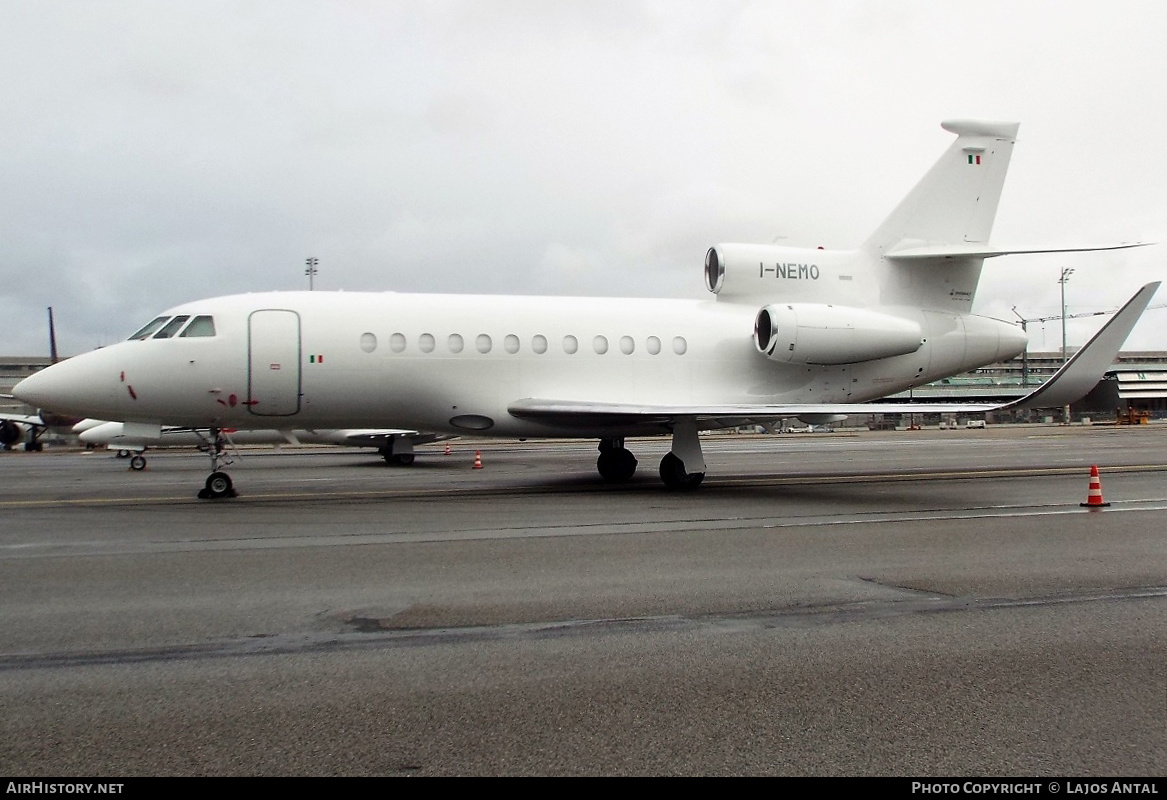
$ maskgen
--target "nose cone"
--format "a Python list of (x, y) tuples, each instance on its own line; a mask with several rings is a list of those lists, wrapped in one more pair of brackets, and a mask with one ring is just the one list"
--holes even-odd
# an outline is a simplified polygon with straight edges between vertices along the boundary
[(118, 418), (112, 380), (107, 373), (110, 366), (100, 350), (70, 359), (51, 366), (20, 381), (12, 390), (13, 396), (31, 406), (64, 415), (71, 415), (75, 417)]

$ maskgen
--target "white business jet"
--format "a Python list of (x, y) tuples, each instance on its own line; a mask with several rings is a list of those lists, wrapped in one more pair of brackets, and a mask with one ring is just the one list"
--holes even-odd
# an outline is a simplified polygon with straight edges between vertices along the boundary
[[(431, 434), (399, 429), (341, 429), (337, 430), (305, 429), (282, 430), (274, 429), (250, 430), (221, 430), (216, 433), (236, 445), (333, 445), (368, 448), (376, 448), (388, 465), (409, 465), (415, 461), (414, 446), (455, 438), (448, 434)], [(90, 419), (85, 419), (73, 426), (72, 430), (85, 445), (104, 446), (129, 460), (131, 469), (141, 471), (146, 465), (145, 451), (152, 448), (197, 448), (209, 452), (216, 444), (208, 429), (167, 426), (140, 426), (136, 424)]]
[[(706, 472), (698, 431), (795, 417), (812, 424), (838, 420), (849, 413), (986, 411), (1002, 407), (1059, 407), (1085, 394), (1102, 377), (1159, 284), (1144, 286), (1057, 375), (1032, 394), (1007, 406), (869, 403), (895, 393), (1022, 353), (1025, 333), (1012, 323), (970, 314), (984, 258), (1017, 253), (1063, 252), (1136, 246), (997, 248), (987, 242), (1019, 125), (1012, 123), (949, 121), (942, 126), (957, 137), (931, 170), (858, 250), (842, 252), (764, 245), (718, 244), (707, 251), (703, 274), (712, 299), (687, 300), (300, 292), (237, 295), (192, 302), (164, 312), (124, 342), (70, 359), (23, 380), (12, 392), (29, 404), (156, 429), (162, 423), (212, 429), (323, 428), (401, 426), (424, 431), (506, 437), (589, 437), (599, 439), (598, 472), (608, 482), (628, 481), (638, 465), (624, 438), (656, 434), (671, 436), (671, 448), (658, 473), (669, 488), (696, 488)], [(214, 453), (202, 496), (216, 498), (235, 494)]]

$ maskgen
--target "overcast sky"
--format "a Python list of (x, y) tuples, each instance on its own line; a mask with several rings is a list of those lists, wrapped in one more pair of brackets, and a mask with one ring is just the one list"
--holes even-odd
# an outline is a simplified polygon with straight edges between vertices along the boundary
[[(188, 300), (237, 292), (307, 288), (305, 258), (319, 258), (316, 289), (701, 297), (703, 253), (716, 242), (772, 242), (843, 249), (858, 246), (953, 140), (938, 124), (953, 116), (1022, 122), (993, 237), (999, 244), (1063, 244), (1154, 241), (1164, 245), (1112, 253), (998, 258), (986, 262), (975, 311), (1010, 320), (1060, 314), (1059, 271), (1075, 268), (1065, 294), (1071, 315), (1116, 309), (1145, 282), (1167, 277), (1167, 2), (1071, 1), (687, 2), (498, 2), (181, 2), (0, 0), (0, 355), (47, 353), (46, 307), (53, 305), (61, 351), (72, 355), (122, 339), (161, 310)], [(1167, 349), (1167, 309), (1149, 311), (1127, 344), (1130, 349)], [(1031, 350), (1061, 348), (1060, 322), (1030, 323)], [(1081, 345), (1106, 318), (1070, 319), (1069, 345)], [(1166, 288), (1151, 304), (1167, 304)]]

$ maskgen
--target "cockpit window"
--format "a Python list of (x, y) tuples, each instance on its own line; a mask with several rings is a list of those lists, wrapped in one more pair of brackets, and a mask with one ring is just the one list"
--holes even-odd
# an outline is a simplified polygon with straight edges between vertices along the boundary
[(161, 327), (170, 317), (168, 316), (159, 316), (129, 337), (129, 340), (137, 340), (147, 338)]
[(172, 337), (190, 317), (189, 315), (179, 315), (170, 320), (165, 326), (154, 335), (154, 338), (162, 339)]
[(206, 315), (201, 315), (195, 317), (180, 335), (180, 337), (211, 337), (215, 335), (215, 331), (213, 317)]

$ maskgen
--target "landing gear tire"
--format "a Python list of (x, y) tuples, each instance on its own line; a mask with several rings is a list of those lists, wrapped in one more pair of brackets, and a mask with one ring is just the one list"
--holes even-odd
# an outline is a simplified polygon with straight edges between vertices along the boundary
[(604, 481), (610, 483), (623, 483), (629, 481), (634, 475), (638, 462), (634, 455), (629, 450), (622, 448), (615, 448), (602, 451), (597, 460), (597, 470)]
[(385, 461), (388, 465), (400, 466), (407, 466), (414, 463), (415, 455), (411, 453), (403, 454), (395, 454), (390, 453), (382, 455)]
[(146, 458), (140, 455), (135, 455), (130, 458), (130, 468), (135, 471), (140, 471), (144, 469), (146, 465)]
[(236, 496), (231, 479), (226, 473), (220, 472), (214, 472), (207, 478), (204, 489), (200, 491), (198, 495), (200, 499), (218, 499)]
[(130, 458), (131, 454), (129, 450), (121, 449), (117, 451), (116, 456), (117, 459), (123, 459)]
[(670, 452), (663, 457), (660, 464), (660, 476), (665, 485), (670, 489), (683, 490), (689, 490), (696, 489), (703, 480), (705, 473), (689, 473), (685, 471), (684, 464), (677, 456)]

